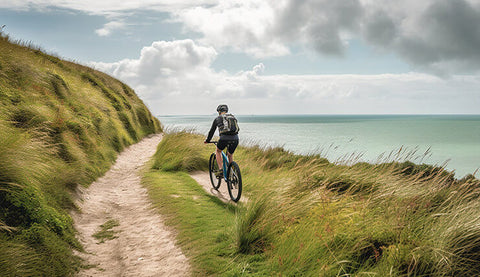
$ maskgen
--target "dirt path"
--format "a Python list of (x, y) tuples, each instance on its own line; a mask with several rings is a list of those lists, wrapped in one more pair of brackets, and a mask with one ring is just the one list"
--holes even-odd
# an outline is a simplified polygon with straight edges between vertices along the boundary
[[(81, 200), (77, 203), (82, 212), (73, 215), (76, 229), (79, 233), (78, 237), (88, 254), (80, 253), (78, 254), (94, 267), (81, 271), (78, 276), (189, 276), (189, 263), (181, 251), (174, 243), (174, 235), (164, 224), (158, 213), (151, 208), (146, 189), (141, 186), (139, 172), (142, 166), (154, 153), (162, 135), (155, 135), (129, 147), (119, 155), (115, 165), (103, 176), (82, 192)], [(114, 238), (101, 243), (91, 236), (101, 230), (100, 225), (110, 221), (118, 222), (118, 226), (112, 228)]]
[[(199, 184), (209, 193), (217, 197), (224, 202), (231, 202), (233, 203), (230, 198), (227, 188), (226, 184), (223, 180), (218, 190), (216, 190), (212, 187), (210, 179), (209, 174), (208, 172), (198, 171), (190, 174), (191, 177)], [(248, 199), (245, 195), (241, 195), (241, 197), (239, 201), (244, 203), (248, 201)]]

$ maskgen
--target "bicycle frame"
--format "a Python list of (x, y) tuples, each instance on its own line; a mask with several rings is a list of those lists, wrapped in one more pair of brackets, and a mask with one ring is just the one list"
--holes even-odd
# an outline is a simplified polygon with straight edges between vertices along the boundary
[(228, 158), (224, 151), (220, 152), (222, 153), (223, 171), (223, 176), (225, 181), (227, 181), (227, 176), (228, 178), (227, 174), (228, 162)]
[[(227, 173), (227, 169), (229, 164), (228, 162), (228, 158), (226, 154), (225, 155), (225, 150), (221, 152), (222, 154), (223, 171), (223, 177), (226, 182), (228, 179)], [(216, 145), (217, 145), (217, 142), (215, 141), (213, 141), (209, 143), (212, 143)]]

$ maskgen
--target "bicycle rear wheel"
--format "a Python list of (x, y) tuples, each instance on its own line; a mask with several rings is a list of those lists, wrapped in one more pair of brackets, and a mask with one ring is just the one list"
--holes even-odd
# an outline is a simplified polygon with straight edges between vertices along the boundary
[(219, 169), (218, 164), (216, 160), (216, 156), (215, 153), (212, 153), (209, 160), (209, 172), (211, 183), (214, 189), (217, 190), (220, 186), (221, 182), (221, 178), (217, 178), (215, 174), (218, 170)]
[(230, 197), (232, 201), (236, 202), (240, 199), (242, 191), (242, 179), (240, 169), (237, 163), (233, 162), (229, 164), (227, 172), (227, 186)]

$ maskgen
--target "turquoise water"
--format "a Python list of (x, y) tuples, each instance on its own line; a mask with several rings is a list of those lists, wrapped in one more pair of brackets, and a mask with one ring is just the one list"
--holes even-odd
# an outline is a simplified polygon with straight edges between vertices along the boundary
[[(241, 130), (239, 135), (243, 144), (254, 143), (267, 146), (282, 146), (286, 149), (301, 154), (319, 153), (331, 161), (342, 163), (351, 163), (359, 161), (364, 161), (374, 163), (395, 160), (410, 160), (416, 163), (425, 163), (437, 165), (446, 165), (447, 170), (454, 170), (458, 179), (469, 173), (474, 173), (480, 166), (480, 115), (283, 115), (267, 116), (255, 115), (247, 116), (237, 116)], [(159, 116), (160, 121), (168, 128), (181, 128), (194, 129), (198, 132), (203, 134), (207, 133), (215, 116)]]

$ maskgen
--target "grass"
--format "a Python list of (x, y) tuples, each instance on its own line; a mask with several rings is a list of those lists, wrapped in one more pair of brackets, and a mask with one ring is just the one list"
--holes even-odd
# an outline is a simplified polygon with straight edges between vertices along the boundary
[[(0, 138), (0, 227), (0, 271), (3, 276), (66, 276), (74, 274), (81, 265), (81, 261), (73, 255), (73, 249), (83, 251), (76, 238), (69, 211), (76, 208), (73, 199), (77, 186), (86, 186), (102, 174), (110, 167), (119, 151), (149, 134), (159, 132), (161, 127), (142, 102), (129, 87), (101, 72), (46, 54), (29, 43), (19, 42), (13, 43), (10, 38), (0, 33)], [(85, 79), (83, 75), (88, 75), (95, 83)]]
[(295, 155), (280, 148), (239, 147), (234, 158), (241, 166), (245, 194), (249, 199), (248, 203), (236, 206), (232, 214), (232, 208), (207, 195), (186, 173), (202, 168), (213, 149), (202, 145), (203, 137), (185, 132), (166, 134), (159, 147), (144, 181), (161, 213), (168, 215), (168, 223), (177, 229), (180, 245), (191, 259), (197, 275), (234, 276), (238, 275), (325, 276), (474, 276), (480, 275), (480, 217), (480, 181), (471, 175), (458, 181), (453, 174), (441, 168), (404, 162), (390, 162), (377, 165), (362, 163), (349, 166), (333, 164), (319, 156), (305, 156)]
[(178, 133), (171, 133), (166, 135), (167, 137), (161, 141), (155, 154), (154, 162), (152, 166), (153, 169), (160, 169), (163, 171), (171, 172), (180, 171), (185, 171), (208, 170), (208, 160), (206, 160), (204, 156), (209, 154), (210, 149), (206, 147), (199, 147), (198, 141), (199, 137), (195, 140), (190, 139), (190, 137), (185, 136), (183, 132)]
[(193, 266), (193, 276), (210, 276), (218, 275), (237, 276), (243, 273), (259, 274), (254, 264), (264, 259), (261, 255), (243, 255), (237, 252), (235, 245), (236, 238), (234, 226), (237, 212), (241, 207), (225, 204), (215, 197), (208, 194), (187, 174), (183, 172), (148, 172), (143, 179), (144, 185), (148, 188), (150, 197), (156, 208), (165, 215), (167, 224), (174, 226), (179, 230), (177, 241), (188, 254)]
[(111, 219), (104, 223), (105, 224), (100, 225), (100, 230), (92, 235), (92, 237), (93, 237), (99, 241), (99, 243), (103, 243), (107, 240), (111, 240), (117, 238), (115, 235), (118, 232), (111, 229), (120, 225), (118, 220), (112, 219)]

